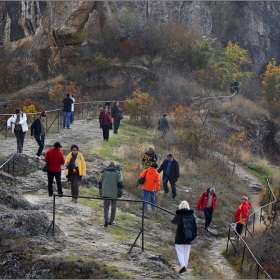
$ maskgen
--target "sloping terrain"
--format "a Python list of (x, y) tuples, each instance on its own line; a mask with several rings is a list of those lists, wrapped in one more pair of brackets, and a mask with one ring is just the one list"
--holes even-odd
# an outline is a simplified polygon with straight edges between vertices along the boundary
[[(71, 260), (70, 264), (64, 267), (66, 272), (72, 266), (79, 265), (78, 274), (81, 279), (90, 274), (90, 278), (143, 278), (173, 278), (194, 279), (191, 268), (183, 275), (178, 275), (179, 266), (173, 246), (174, 232), (164, 230), (164, 225), (158, 225), (153, 222), (155, 215), (161, 215), (161, 213), (147, 213), (145, 220), (145, 252), (141, 251), (141, 235), (131, 254), (127, 254), (141, 227), (141, 213), (136, 215), (118, 209), (116, 220), (117, 225), (113, 227), (103, 228), (103, 204), (101, 200), (80, 199), (78, 204), (73, 203), (69, 197), (56, 198), (55, 230), (53, 235), (51, 230), (47, 236), (46, 233), (53, 219), (53, 198), (48, 197), (46, 174), (39, 170), (43, 164), (38, 163), (39, 169), (28, 176), (16, 176), (16, 188), (11, 185), (6, 186), (2, 195), (1, 216), (0, 222), (2, 235), (13, 234), (18, 243), (27, 242), (33, 250), (30, 254), (32, 265), (24, 267), (25, 274), (16, 274), (11, 267), (16, 266), (20, 267), (22, 260), (16, 258), (12, 248), (18, 248), (14, 243), (8, 252), (3, 252), (0, 258), (2, 268), (0, 272), (1, 278), (20, 278), (32, 275), (37, 278), (62, 278), (63, 274), (57, 274), (55, 266), (51, 267), (51, 262), (58, 259)], [(98, 149), (107, 143), (102, 141), (102, 133), (97, 120), (85, 121), (76, 121), (71, 130), (63, 130), (46, 138), (46, 148), (50, 147), (54, 142), (59, 141), (62, 145), (65, 156), (70, 149), (70, 145), (77, 142), (87, 161), (87, 176), (80, 187), (88, 185), (97, 193), (97, 187), (98, 173), (111, 161), (98, 156)], [(228, 264), (220, 253), (225, 250), (225, 239), (221, 239), (210, 234), (205, 234), (197, 238), (197, 243), (207, 242), (211, 244), (211, 249), (203, 253), (201, 262), (205, 265), (209, 262), (213, 263), (219, 273), (219, 278), (238, 278), (238, 276)], [(22, 157), (26, 157), (32, 163), (38, 144), (27, 136)], [(1, 156), (8, 156), (16, 147), (15, 137), (10, 137), (1, 141)], [(250, 175), (239, 166), (236, 170), (239, 177), (244, 177), (244, 186), (256, 185), (261, 188), (261, 183), (254, 177)], [(83, 266), (89, 259), (101, 265), (106, 265), (106, 269), (100, 267), (89, 273)], [(63, 190), (65, 195), (70, 195), (70, 187), (65, 178), (65, 174), (63, 169)], [(171, 247), (173, 251), (171, 260), (167, 260), (161, 252), (168, 247)], [(257, 193), (253, 192), (251, 196), (254, 208), (258, 208)], [(168, 236), (169, 244), (161, 244), (161, 235)], [(122, 274), (107, 274), (111, 269), (115, 269)], [(151, 244), (150, 239), (158, 237), (156, 244)], [(77, 274), (68, 273), (68, 278), (74, 278)], [(152, 246), (157, 248), (158, 254), (150, 250)], [(125, 198), (133, 198), (126, 191)], [(107, 271), (101, 275), (97, 271)], [(115, 137), (112, 133), (109, 137)], [(127, 207), (133, 207), (132, 203)], [(173, 205), (174, 211), (177, 205)], [(196, 245), (192, 245), (195, 251)], [(204, 224), (200, 219), (199, 223)], [(228, 164), (233, 164), (229, 160)]]

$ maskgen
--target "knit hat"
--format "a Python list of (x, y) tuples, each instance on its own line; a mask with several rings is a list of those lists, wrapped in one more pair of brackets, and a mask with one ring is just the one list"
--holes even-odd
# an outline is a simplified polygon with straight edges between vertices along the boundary
[(111, 163), (110, 161), (109, 167), (116, 167), (116, 164), (113, 160)]
[(53, 146), (56, 148), (62, 148), (61, 144), (59, 142), (55, 142)]
[(156, 168), (158, 168), (158, 164), (157, 163), (153, 163), (151, 166), (151, 167)]

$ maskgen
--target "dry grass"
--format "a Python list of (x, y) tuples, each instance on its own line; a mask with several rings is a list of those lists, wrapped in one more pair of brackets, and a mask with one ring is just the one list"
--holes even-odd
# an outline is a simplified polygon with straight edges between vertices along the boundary
[(220, 110), (227, 113), (232, 114), (236, 114), (241, 117), (247, 119), (258, 119), (269, 118), (270, 116), (269, 111), (268, 111), (261, 106), (256, 103), (249, 100), (240, 95), (237, 95), (232, 102), (230, 101), (225, 102), (220, 105)]
[(251, 153), (246, 149), (240, 148), (239, 155), (240, 160), (247, 163), (254, 162), (256, 164), (257, 164), (263, 168), (267, 168), (269, 164), (268, 160), (264, 159), (262, 159), (256, 156)]

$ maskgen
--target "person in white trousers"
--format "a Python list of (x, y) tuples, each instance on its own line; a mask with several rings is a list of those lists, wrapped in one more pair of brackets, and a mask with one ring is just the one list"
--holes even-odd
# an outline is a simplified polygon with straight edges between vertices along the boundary
[(191, 210), (187, 201), (182, 201), (179, 206), (179, 210), (177, 210), (175, 216), (171, 222), (177, 225), (177, 228), (175, 240), (175, 247), (181, 268), (179, 272), (180, 274), (186, 272), (188, 267), (189, 257), (191, 248), (191, 244), (193, 244), (195, 239), (197, 235), (197, 220), (195, 215), (194, 210)]

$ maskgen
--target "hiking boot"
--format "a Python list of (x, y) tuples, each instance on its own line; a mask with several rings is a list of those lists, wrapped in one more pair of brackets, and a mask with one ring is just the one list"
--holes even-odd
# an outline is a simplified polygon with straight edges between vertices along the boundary
[(108, 227), (109, 223), (109, 221), (105, 221), (104, 227)]
[(179, 272), (180, 274), (186, 272), (187, 271), (186, 267), (185, 267), (181, 268), (181, 270)]
[(109, 225), (112, 226), (116, 225), (116, 223), (114, 222), (109, 222)]

